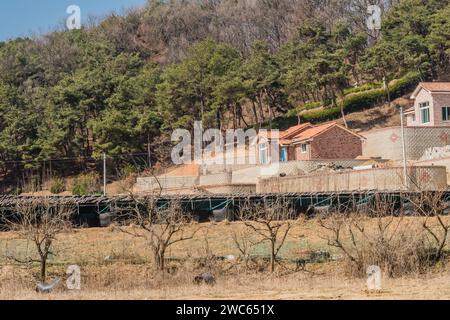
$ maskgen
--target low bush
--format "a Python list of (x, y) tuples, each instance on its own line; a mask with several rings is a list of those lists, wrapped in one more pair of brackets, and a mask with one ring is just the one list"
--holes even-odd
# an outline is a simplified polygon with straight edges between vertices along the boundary
[(50, 185), (50, 192), (53, 194), (59, 194), (65, 191), (66, 186), (65, 184), (65, 180), (61, 178), (53, 178)]
[(100, 195), (102, 192), (101, 188), (100, 179), (97, 174), (89, 173), (91, 174), (87, 174), (81, 175), (74, 179), (72, 187), (72, 194), (77, 196), (92, 195)]
[(382, 83), (380, 82), (377, 82), (373, 83), (369, 83), (361, 86), (349, 88), (344, 90), (344, 95), (347, 95), (352, 93), (356, 93), (364, 91), (366, 91), (374, 89), (378, 89), (382, 87)]
[(308, 102), (303, 105), (297, 107), (297, 108), (289, 110), (287, 116), (290, 117), (296, 117), (300, 112), (308, 110), (315, 109), (321, 107), (322, 103), (320, 102)]
[[(344, 103), (343, 109), (345, 113), (348, 113), (360, 111), (371, 108), (387, 100), (386, 91), (382, 88), (374, 89), (347, 94), (343, 102), (338, 103)], [(399, 98), (415, 87), (420, 80), (420, 75), (416, 72), (410, 72), (400, 79), (392, 81), (389, 86), (389, 89), (391, 100)], [(341, 110), (340, 105), (333, 107), (329, 107), (318, 110), (312, 110), (304, 112), (301, 116), (301, 119), (308, 122), (317, 123), (334, 120), (341, 117)], [(273, 122), (273, 126), (282, 129), (297, 124), (298, 120), (297, 111), (290, 115), (276, 118)]]

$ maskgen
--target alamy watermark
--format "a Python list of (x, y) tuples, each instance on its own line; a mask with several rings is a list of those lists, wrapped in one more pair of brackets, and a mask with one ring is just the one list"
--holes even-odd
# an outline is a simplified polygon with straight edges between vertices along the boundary
[(79, 266), (77, 265), (71, 265), (67, 268), (66, 273), (66, 275), (68, 275), (66, 282), (67, 289), (72, 290), (81, 290), (81, 270)]
[(218, 129), (208, 129), (204, 131), (201, 122), (198, 121), (194, 123), (193, 138), (190, 131), (183, 129), (177, 129), (172, 134), (172, 142), (177, 143), (170, 154), (174, 165), (188, 164), (211, 165), (263, 165), (261, 168), (263, 175), (275, 174), (279, 171), (280, 153), (280, 134), (279, 130), (260, 130), (258, 134), (255, 129), (250, 129), (246, 130), (240, 129), (235, 130), (229, 129), (225, 133)]
[(66, 26), (68, 30), (82, 29), (81, 28), (81, 9), (79, 6), (75, 5), (71, 5), (67, 7), (66, 12), (69, 15), (66, 20)]
[(382, 278), (381, 269), (379, 266), (373, 265), (374, 266), (369, 266), (366, 271), (367, 277), (367, 287), (368, 291), (377, 291), (381, 290), (381, 280)]
[(381, 22), (382, 10), (380, 6), (376, 5), (371, 5), (369, 6), (368, 7), (367, 12), (370, 16), (367, 18), (366, 22), (368, 29), (372, 31), (381, 30)]

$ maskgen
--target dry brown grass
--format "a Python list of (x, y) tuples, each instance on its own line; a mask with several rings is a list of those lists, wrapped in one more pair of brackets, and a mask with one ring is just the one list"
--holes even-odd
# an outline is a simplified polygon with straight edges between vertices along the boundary
[[(367, 293), (364, 278), (350, 277), (344, 272), (345, 264), (339, 260), (325, 263), (307, 264), (307, 272), (292, 272), (279, 268), (275, 274), (271, 275), (267, 272), (247, 272), (234, 261), (218, 261), (206, 263), (206, 256), (212, 254), (217, 256), (238, 255), (233, 242), (232, 233), (237, 230), (243, 230), (244, 226), (240, 223), (223, 222), (218, 224), (205, 224), (195, 238), (174, 246), (167, 255), (175, 259), (168, 262), (171, 273), (162, 277), (155, 272), (151, 262), (149, 248), (143, 239), (130, 236), (113, 227), (101, 229), (81, 229), (59, 235), (55, 245), (56, 256), (49, 261), (49, 278), (63, 277), (68, 264), (79, 264), (82, 272), (82, 291), (66, 291), (62, 285), (54, 293), (47, 295), (34, 293), (35, 278), (39, 273), (39, 265), (20, 265), (4, 259), (5, 253), (27, 254), (27, 242), (16, 238), (12, 233), (0, 233), (0, 298), (5, 299), (205, 299), (375, 299), (379, 298), (394, 299), (450, 299), (450, 270), (444, 265), (435, 266), (424, 274), (412, 274), (405, 277), (393, 279), (383, 276), (383, 291), (377, 294)], [(293, 228), (281, 253), (282, 257), (289, 259), (299, 258), (305, 252), (318, 249), (327, 250), (335, 257), (339, 257), (339, 250), (328, 247), (317, 220), (304, 220)], [(217, 278), (216, 286), (193, 285), (193, 277), (207, 269), (213, 271)], [(421, 221), (417, 218), (404, 218), (410, 220), (408, 226), (415, 225), (420, 226)], [(263, 246), (256, 248), (259, 254), (264, 253), (267, 248)], [(185, 259), (182, 264), (178, 259)], [(205, 237), (209, 240), (206, 246)]]

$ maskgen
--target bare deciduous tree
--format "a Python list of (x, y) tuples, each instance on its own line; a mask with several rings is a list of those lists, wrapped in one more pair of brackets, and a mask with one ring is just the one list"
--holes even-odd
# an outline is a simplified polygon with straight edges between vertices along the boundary
[[(371, 265), (378, 265), (388, 274), (392, 276), (400, 276), (409, 272), (423, 272), (428, 267), (442, 257), (442, 251), (446, 243), (449, 227), (442, 217), (443, 207), (441, 202), (443, 198), (435, 198), (436, 194), (417, 193), (409, 200), (414, 204), (416, 211), (410, 213), (415, 219), (406, 219), (407, 214), (398, 207), (399, 199), (392, 195), (380, 193), (369, 195), (363, 204), (349, 203), (334, 208), (332, 212), (320, 218), (319, 223), (327, 232), (324, 238), (328, 241), (329, 245), (338, 248), (350, 262), (356, 272), (360, 275), (365, 274), (365, 268)], [(420, 222), (417, 212), (424, 218), (422, 229)], [(428, 241), (427, 232), (431, 235), (435, 243)], [(430, 226), (429, 222), (433, 218), (438, 222)]]
[(242, 260), (244, 263), (246, 271), (249, 269), (249, 263), (251, 259), (251, 253), (254, 248), (259, 242), (254, 240), (252, 237), (253, 236), (253, 232), (247, 228), (245, 230), (237, 231), (233, 232), (233, 235), (232, 235), (235, 248), (239, 251)]
[(56, 239), (57, 235), (71, 227), (71, 219), (75, 211), (72, 205), (56, 203), (47, 198), (34, 198), (32, 199), (22, 199), (17, 202), (14, 215), (4, 216), (5, 221), (9, 229), (16, 233), (21, 238), (31, 241), (34, 245), (40, 259), (35, 259), (28, 257), (26, 261), (22, 261), (16, 258), (11, 257), (18, 262), (40, 262), (40, 280), (43, 284), (46, 280), (47, 266), (47, 262), (49, 255), (55, 255), (52, 251), (52, 245)]
[(240, 218), (248, 229), (255, 233), (261, 238), (261, 242), (268, 242), (270, 245), (270, 269), (272, 273), (275, 271), (275, 263), (280, 251), (284, 245), (288, 235), (294, 225), (295, 211), (286, 201), (280, 200), (268, 200), (261, 203), (253, 204), (249, 202), (243, 205), (239, 213)]
[(424, 191), (407, 195), (407, 199), (415, 208), (420, 216), (425, 217), (422, 225), (427, 234), (432, 238), (435, 245), (435, 252), (434, 259), (437, 261), (443, 257), (444, 250), (447, 244), (450, 227), (450, 220), (444, 218), (446, 210), (448, 209), (448, 204), (445, 196), (445, 192), (441, 191)]
[(193, 239), (199, 228), (194, 225), (192, 217), (183, 210), (180, 203), (176, 201), (170, 201), (162, 204), (156, 197), (146, 197), (140, 199), (133, 197), (133, 207), (129, 208), (131, 212), (128, 221), (133, 224), (133, 228), (121, 228), (122, 231), (137, 237), (143, 237), (148, 241), (157, 270), (164, 272), (165, 268), (165, 257), (168, 250), (174, 244), (188, 240)]

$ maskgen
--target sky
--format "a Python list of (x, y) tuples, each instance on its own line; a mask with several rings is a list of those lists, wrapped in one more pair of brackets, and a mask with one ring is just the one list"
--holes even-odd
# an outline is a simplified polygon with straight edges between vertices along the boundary
[(65, 21), (71, 15), (65, 12), (70, 5), (77, 5), (81, 10), (81, 20), (83, 25), (87, 21), (89, 16), (93, 16), (100, 17), (112, 12), (121, 13), (122, 9), (142, 6), (148, 1), (144, 0), (0, 0), (0, 41), (4, 41), (13, 38), (26, 36), (46, 33), (58, 26), (65, 25)]

